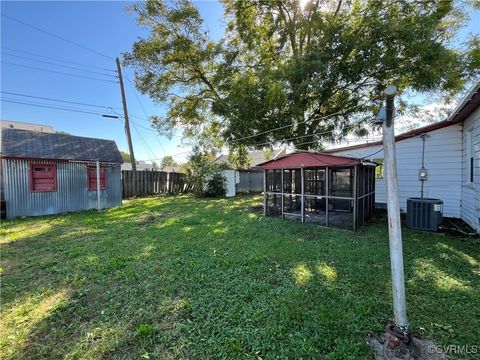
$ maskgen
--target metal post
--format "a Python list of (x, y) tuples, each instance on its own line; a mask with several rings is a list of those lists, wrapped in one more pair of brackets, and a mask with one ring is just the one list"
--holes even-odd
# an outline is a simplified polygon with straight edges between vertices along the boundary
[(97, 193), (97, 211), (101, 211), (100, 191), (100, 163), (97, 159), (96, 164), (96, 175)]
[(329, 227), (329, 197), (328, 199), (329, 193), (329, 169), (327, 166), (325, 169), (325, 195), (326, 209), (326, 213), (325, 226), (328, 227)]
[(303, 224), (305, 221), (305, 207), (304, 184), (304, 169), (302, 166), (301, 171), (301, 220)]
[(263, 202), (264, 200), (264, 216), (268, 215), (267, 214), (267, 193), (266, 176), (266, 171), (268, 170), (264, 170), (263, 173), (263, 183), (264, 197)]
[[(166, 191), (167, 194), (170, 193), (170, 172), (167, 172), (166, 181), (167, 190)], [(204, 186), (202, 183), (202, 191)]]
[(284, 169), (279, 170), (281, 171), (281, 209), (282, 219), (284, 219)]
[(384, 169), (386, 177), (387, 202), (388, 220), (390, 250), (394, 316), (396, 329), (405, 335), (408, 334), (408, 321), (406, 311), (406, 304), (403, 257), (402, 240), (398, 186), (394, 129), (393, 121), (394, 101), (394, 97), (396, 93), (396, 88), (391, 86), (384, 91), (387, 99), (386, 106), (386, 121), (383, 122), (383, 137), (384, 155), (385, 159), (384, 164)]
[(353, 188), (353, 228), (354, 232), (356, 230), (357, 220), (357, 196), (358, 198), (357, 191), (358, 191), (357, 186), (358, 167), (356, 164), (354, 167), (354, 172), (353, 181), (354, 179)]

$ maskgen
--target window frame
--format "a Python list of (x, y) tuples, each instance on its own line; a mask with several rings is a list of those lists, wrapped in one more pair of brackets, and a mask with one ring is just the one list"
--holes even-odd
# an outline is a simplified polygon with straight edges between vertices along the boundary
[[(87, 189), (90, 193), (91, 192), (97, 191), (96, 174), (96, 165), (87, 165)], [(101, 166), (100, 167), (100, 190), (107, 190), (108, 186), (107, 185), (107, 167)], [(93, 170), (94, 174), (95, 184), (92, 188), (90, 185), (90, 170)], [(102, 181), (102, 171), (103, 173), (103, 184)]]
[(466, 136), (466, 176), (465, 183), (468, 184), (473, 184), (474, 182), (474, 138), (473, 134), (474, 134), (473, 128), (467, 129)]
[[(47, 192), (56, 192), (58, 191), (57, 180), (57, 164), (53, 163), (30, 163), (30, 172), (29, 181), (30, 179), (29, 188), (30, 192), (38, 193)], [(51, 167), (52, 169), (53, 170), (49, 171), (53, 175), (51, 177), (53, 181), (53, 188), (51, 189), (36, 189), (35, 186), (35, 175), (33, 175), (37, 172), (33, 169), (36, 167)]]

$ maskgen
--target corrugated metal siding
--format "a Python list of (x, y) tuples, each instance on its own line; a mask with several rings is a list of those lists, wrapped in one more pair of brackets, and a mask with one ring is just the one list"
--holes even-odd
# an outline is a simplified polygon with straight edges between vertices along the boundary
[[(461, 197), (462, 149), (462, 124), (457, 124), (429, 132), (430, 138), (427, 139), (425, 149), (425, 167), (429, 170), (428, 179), (425, 183), (425, 197), (437, 198), (444, 200), (444, 216), (460, 218), (461, 214), (460, 201)], [(410, 197), (419, 197), (421, 184), (418, 178), (418, 171), (421, 167), (422, 140), (418, 137), (414, 137), (396, 143), (400, 204), (402, 210), (406, 212), (406, 200)], [(375, 153), (383, 147), (377, 145), (363, 148), (335, 152), (331, 154), (357, 157), (363, 157)], [(385, 204), (386, 200), (386, 185), (384, 179), (376, 179), (376, 185), (375, 202)], [(370, 157), (377, 159), (383, 159), (383, 150)]]
[[(97, 196), (96, 191), (88, 191), (87, 184), (87, 164), (81, 163), (57, 162), (57, 192), (30, 192), (29, 184), (30, 180), (30, 164), (36, 161), (2, 159), (2, 166), (4, 178), (4, 193), (7, 210), (7, 218), (14, 218), (20, 216), (34, 216), (54, 214), (97, 208)], [(107, 190), (101, 190), (101, 207), (106, 208), (121, 205), (121, 192), (120, 165), (107, 167)]]
[(237, 192), (263, 192), (263, 172), (251, 172), (239, 171), (239, 182), (237, 185)]

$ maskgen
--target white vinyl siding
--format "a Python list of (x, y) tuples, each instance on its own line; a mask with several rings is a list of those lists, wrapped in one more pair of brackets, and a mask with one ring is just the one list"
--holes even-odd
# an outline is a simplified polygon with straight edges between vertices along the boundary
[[(428, 132), (430, 137), (426, 139), (425, 150), (425, 167), (428, 171), (428, 179), (424, 185), (424, 196), (430, 198), (437, 198), (444, 201), (444, 216), (461, 218), (462, 161), (462, 124), (456, 124), (444, 128)], [(422, 141), (421, 137), (412, 137), (396, 143), (400, 204), (402, 211), (406, 211), (406, 200), (410, 197), (420, 197), (421, 183), (418, 178), (418, 172), (421, 167)], [(331, 154), (355, 157), (364, 157), (372, 154), (371, 159), (383, 158), (383, 150), (376, 154), (374, 153), (384, 147), (380, 145), (335, 152)], [(376, 203), (386, 204), (385, 179), (376, 179), (376, 194), (375, 199)]]
[[(466, 119), (463, 125), (463, 145), (462, 150), (463, 154), (462, 167), (462, 179), (461, 216), (467, 223), (478, 231), (480, 231), (480, 225), (479, 221), (480, 213), (480, 109), (478, 109)], [(473, 178), (473, 182), (470, 181), (470, 157), (474, 157)]]

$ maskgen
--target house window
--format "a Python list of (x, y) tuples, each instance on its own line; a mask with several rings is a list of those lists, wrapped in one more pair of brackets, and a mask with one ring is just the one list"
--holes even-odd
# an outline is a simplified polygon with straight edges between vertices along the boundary
[(471, 130), (467, 131), (466, 144), (466, 149), (467, 175), (466, 182), (469, 183), (473, 183), (474, 181), (474, 148), (473, 143), (474, 145), (473, 136), (473, 132), (474, 131)]
[(383, 179), (384, 177), (384, 159), (373, 159), (373, 162), (377, 163), (378, 165), (375, 169), (375, 179)]
[(31, 164), (30, 179), (30, 190), (33, 192), (57, 192), (56, 168), (56, 164)]
[[(97, 177), (96, 166), (88, 166), (87, 171), (88, 169), (88, 190), (91, 191), (96, 191), (97, 189)], [(107, 187), (106, 182), (106, 168), (102, 167), (100, 167), (100, 189), (104, 191)]]

